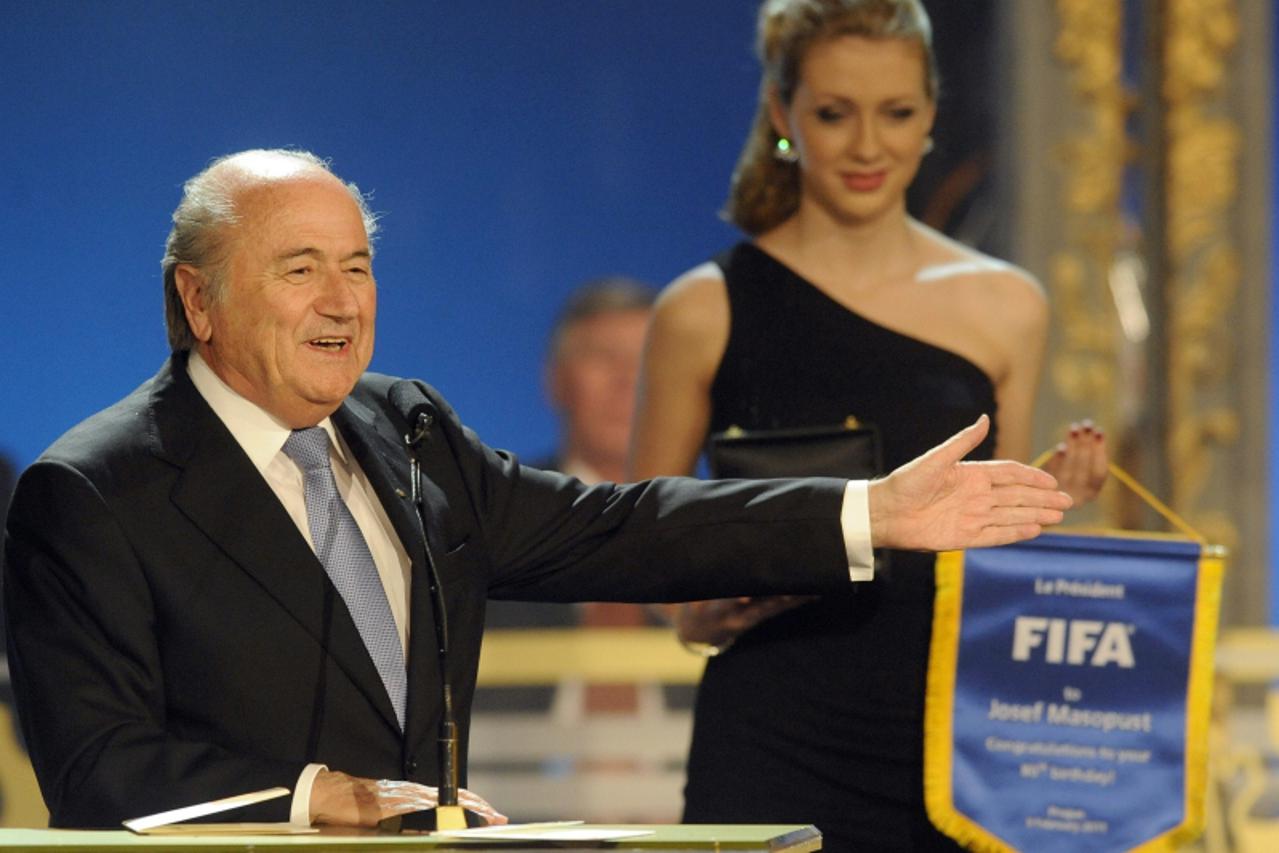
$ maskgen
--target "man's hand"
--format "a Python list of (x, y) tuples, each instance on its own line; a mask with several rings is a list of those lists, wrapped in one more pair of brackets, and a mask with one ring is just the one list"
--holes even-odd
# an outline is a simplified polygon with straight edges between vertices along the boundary
[[(439, 801), (436, 788), (406, 781), (376, 780), (351, 776), (342, 772), (322, 771), (315, 777), (310, 800), (311, 823), (346, 826), (375, 827), (384, 819), (436, 807)], [(478, 795), (462, 788), (458, 795), (459, 804), (483, 818), (489, 824), (506, 824), (509, 820)]]
[(1039, 536), (1043, 527), (1059, 523), (1065, 510), (1071, 506), (1071, 496), (1057, 490), (1056, 480), (1047, 472), (1019, 463), (1003, 461), (965, 463), (959, 460), (980, 444), (989, 430), (989, 418), (983, 414), (976, 423), (884, 478), (870, 483), (869, 498), (872, 544), (877, 547), (936, 551), (996, 546)]

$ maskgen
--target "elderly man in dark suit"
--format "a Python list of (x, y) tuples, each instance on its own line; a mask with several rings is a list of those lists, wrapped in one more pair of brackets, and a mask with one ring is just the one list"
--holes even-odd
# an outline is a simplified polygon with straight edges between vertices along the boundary
[[(473, 689), (486, 598), (647, 601), (826, 591), (868, 576), (871, 545), (934, 549), (1006, 542), (1034, 535), (1070, 503), (1047, 474), (1011, 463), (959, 463), (986, 432), (984, 419), (919, 460), (872, 484), (828, 480), (704, 483), (679, 479), (590, 487), (562, 475), (536, 471), (481, 443), (428, 386), (365, 373), (373, 348), (376, 295), (369, 238), (373, 223), (360, 195), (311, 154), (256, 150), (223, 158), (187, 183), (167, 247), (165, 285), (172, 358), (137, 391), (63, 435), (20, 479), (7, 524), (5, 586), (11, 668), (25, 735), (54, 826), (108, 826), (132, 816), (270, 786), (289, 786), (293, 795), (242, 811), (242, 818), (361, 826), (434, 805), (440, 768), (434, 745), (441, 713), (437, 618), (443, 609), (452, 653), (446, 666), (463, 730)], [(464, 792), (462, 802), (489, 820), (504, 820), (480, 798)], [(432, 607), (437, 580), (445, 608)]]

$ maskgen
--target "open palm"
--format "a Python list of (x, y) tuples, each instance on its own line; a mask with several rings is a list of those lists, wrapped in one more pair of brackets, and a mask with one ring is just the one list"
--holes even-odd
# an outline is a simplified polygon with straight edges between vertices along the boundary
[(936, 551), (996, 546), (1039, 536), (1043, 528), (1060, 522), (1064, 511), (1070, 507), (1072, 498), (1057, 489), (1056, 479), (1044, 471), (1011, 461), (962, 462), (963, 457), (980, 444), (989, 430), (989, 418), (983, 414), (976, 423), (870, 486), (870, 513), (874, 546)]

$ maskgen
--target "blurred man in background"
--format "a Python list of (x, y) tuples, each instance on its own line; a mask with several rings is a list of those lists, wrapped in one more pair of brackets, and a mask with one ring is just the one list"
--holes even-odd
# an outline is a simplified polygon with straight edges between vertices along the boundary
[[(656, 294), (655, 289), (631, 278), (616, 276), (587, 281), (571, 294), (560, 311), (551, 332), (544, 373), (545, 394), (559, 421), (559, 443), (554, 453), (528, 462), (534, 467), (560, 471), (589, 484), (624, 481), (635, 393), (646, 327)], [(555, 701), (557, 713), (572, 716), (584, 711), (636, 711), (640, 696), (633, 685), (594, 684), (539, 688), (509, 688), (479, 691), (476, 710), (515, 711), (546, 711)], [(528, 628), (564, 628), (578, 625), (632, 627), (650, 624), (644, 606), (609, 602), (575, 605), (490, 601), (485, 629)]]
[(587, 483), (624, 481), (635, 393), (646, 326), (656, 293), (650, 287), (628, 278), (618, 277), (590, 281), (574, 292), (564, 306), (552, 331), (545, 373), (546, 394), (559, 419), (559, 447), (553, 457), (531, 463), (536, 467), (548, 467), (577, 477)]

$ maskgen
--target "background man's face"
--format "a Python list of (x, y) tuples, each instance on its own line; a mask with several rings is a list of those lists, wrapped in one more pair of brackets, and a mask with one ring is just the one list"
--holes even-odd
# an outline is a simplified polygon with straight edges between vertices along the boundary
[(234, 389), (294, 428), (313, 425), (337, 409), (368, 366), (373, 352), (376, 295), (369, 244), (359, 209), (345, 187), (330, 176), (317, 173), (242, 189), (236, 199), (240, 222), (230, 227), (226, 282), (220, 299), (206, 306), (205, 322), (191, 324), (203, 344), (201, 351), (217, 374)]
[(569, 447), (560, 450), (587, 458), (614, 460), (619, 464), (625, 460), (628, 449), (636, 386), (640, 365), (648, 314), (644, 309), (599, 314), (579, 320), (564, 330), (551, 366), (548, 382), (552, 401), (563, 421)]

